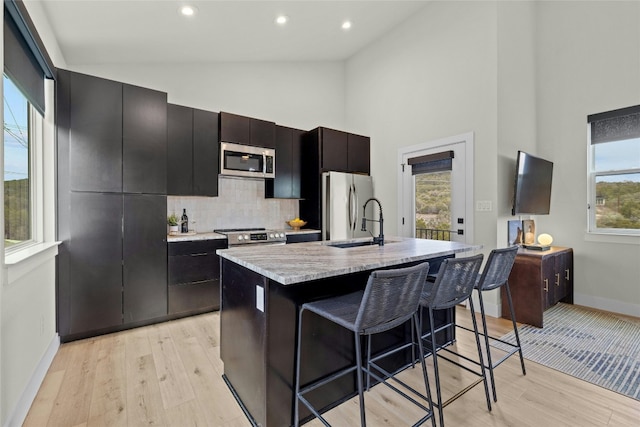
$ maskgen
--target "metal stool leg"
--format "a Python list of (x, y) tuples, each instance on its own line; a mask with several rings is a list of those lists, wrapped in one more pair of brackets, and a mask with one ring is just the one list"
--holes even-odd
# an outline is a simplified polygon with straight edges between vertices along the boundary
[(436, 387), (436, 397), (437, 401), (436, 405), (439, 411), (439, 423), (441, 427), (444, 427), (444, 422), (441, 392), (439, 372), (437, 359), (436, 348), (436, 340), (434, 326), (434, 321), (433, 310), (429, 307), (430, 332), (431, 332), (430, 339), (431, 337), (431, 351), (433, 359)]
[(513, 325), (516, 341), (518, 348), (521, 364), (523, 375), (526, 375), (524, 360), (521, 344), (517, 327), (516, 323), (515, 316), (510, 289), (508, 282), (505, 284), (508, 300), (508, 304), (510, 309), (510, 313)]
[(358, 333), (354, 333), (355, 340), (355, 344), (356, 362), (357, 368), (356, 372), (359, 397), (360, 410), (361, 424), (362, 427), (366, 426), (365, 413), (364, 399), (363, 386), (362, 369), (361, 348), (360, 337)]
[(478, 296), (480, 307), (484, 338), (485, 342), (485, 347), (488, 361), (487, 366), (489, 370), (491, 384), (494, 402), (497, 402), (497, 394), (495, 384), (494, 374), (493, 369), (493, 365), (491, 357), (489, 338), (486, 321), (482, 293), (479, 289), (478, 291)]
[(488, 387), (486, 375), (482, 353), (481, 345), (478, 331), (477, 322), (475, 316), (475, 310), (474, 310), (472, 298), (469, 298), (469, 304), (475, 336), (479, 358), (480, 365), (481, 369), (482, 378), (484, 385), (485, 392), (488, 410), (491, 411), (491, 404)]
[[(413, 317), (412, 322), (412, 331), (415, 331), (415, 335), (412, 335), (412, 339), (417, 338), (418, 348), (419, 351), (422, 356), (420, 359), (425, 384), (426, 394), (428, 401), (429, 410), (432, 423), (432, 427), (436, 427), (432, 398), (429, 382), (428, 380), (426, 364), (424, 356), (424, 352), (422, 344), (421, 329), (421, 322), (418, 318), (417, 312)], [(414, 346), (412, 346), (412, 356), (414, 353)]]

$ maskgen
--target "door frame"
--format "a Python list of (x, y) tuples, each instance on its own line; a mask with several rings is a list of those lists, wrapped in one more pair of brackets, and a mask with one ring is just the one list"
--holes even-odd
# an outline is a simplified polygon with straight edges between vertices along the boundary
[(405, 188), (404, 169), (403, 159), (409, 154), (416, 153), (427, 150), (440, 149), (446, 151), (449, 145), (463, 143), (465, 154), (465, 188), (464, 207), (465, 213), (464, 217), (466, 222), (464, 243), (468, 244), (472, 244), (474, 239), (474, 212), (473, 208), (474, 194), (474, 131), (404, 147), (398, 148), (397, 191), (397, 226), (398, 234), (404, 237), (412, 237), (406, 235), (407, 233), (403, 232), (404, 226), (402, 222), (404, 214), (405, 203), (407, 203), (407, 198), (411, 197), (409, 189)]

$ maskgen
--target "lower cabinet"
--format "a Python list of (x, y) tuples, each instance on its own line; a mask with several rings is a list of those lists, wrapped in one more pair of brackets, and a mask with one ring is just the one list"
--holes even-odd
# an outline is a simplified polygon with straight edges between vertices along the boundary
[(168, 247), (168, 315), (193, 314), (220, 309), (220, 265), (219, 256), (215, 253), (217, 249), (223, 249), (227, 247), (226, 239), (207, 240), (178, 242), (169, 242)]
[(318, 241), (322, 240), (321, 239), (321, 235), (320, 231), (312, 233), (286, 233), (286, 244)]
[[(553, 247), (547, 251), (526, 250), (521, 249), (516, 257), (514, 265), (509, 278), (509, 283), (517, 322), (530, 324), (539, 327), (543, 327), (543, 312), (560, 301), (573, 304), (573, 252), (571, 248)], [(509, 318), (506, 290), (503, 286), (501, 291), (502, 307), (502, 317)]]
[(166, 196), (147, 194), (134, 194), (71, 192), (69, 199), (69, 216), (72, 220), (68, 238), (64, 241), (58, 257), (58, 329), (63, 342), (97, 335), (151, 322), (167, 315), (166, 240)]

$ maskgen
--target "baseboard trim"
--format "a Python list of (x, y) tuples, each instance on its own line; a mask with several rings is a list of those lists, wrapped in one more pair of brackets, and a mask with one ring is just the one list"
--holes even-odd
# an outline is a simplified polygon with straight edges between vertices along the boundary
[(589, 307), (605, 311), (636, 317), (640, 317), (640, 305), (626, 302), (599, 297), (592, 296), (574, 292), (574, 304)]
[(26, 386), (6, 422), (5, 427), (20, 427), (24, 422), (31, 406), (44, 379), (48, 370), (51, 365), (60, 345), (60, 336), (56, 333), (50, 343)]

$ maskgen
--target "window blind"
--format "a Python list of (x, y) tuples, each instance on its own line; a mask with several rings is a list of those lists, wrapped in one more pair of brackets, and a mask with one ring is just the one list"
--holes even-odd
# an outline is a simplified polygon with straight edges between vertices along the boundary
[(438, 153), (422, 156), (420, 156), (408, 159), (408, 164), (412, 166), (412, 175), (452, 170), (452, 160), (454, 157), (454, 151), (446, 151)]
[(587, 116), (588, 117), (588, 123), (591, 123), (591, 144), (595, 144), (636, 138), (640, 138), (640, 105)]
[(43, 44), (39, 37), (22, 1), (12, 0), (5, 0), (3, 29), (4, 35), (4, 71), (21, 90), (30, 102), (40, 113), (44, 114), (45, 107), (44, 96), (44, 78), (54, 79), (53, 69), (54, 68)]

